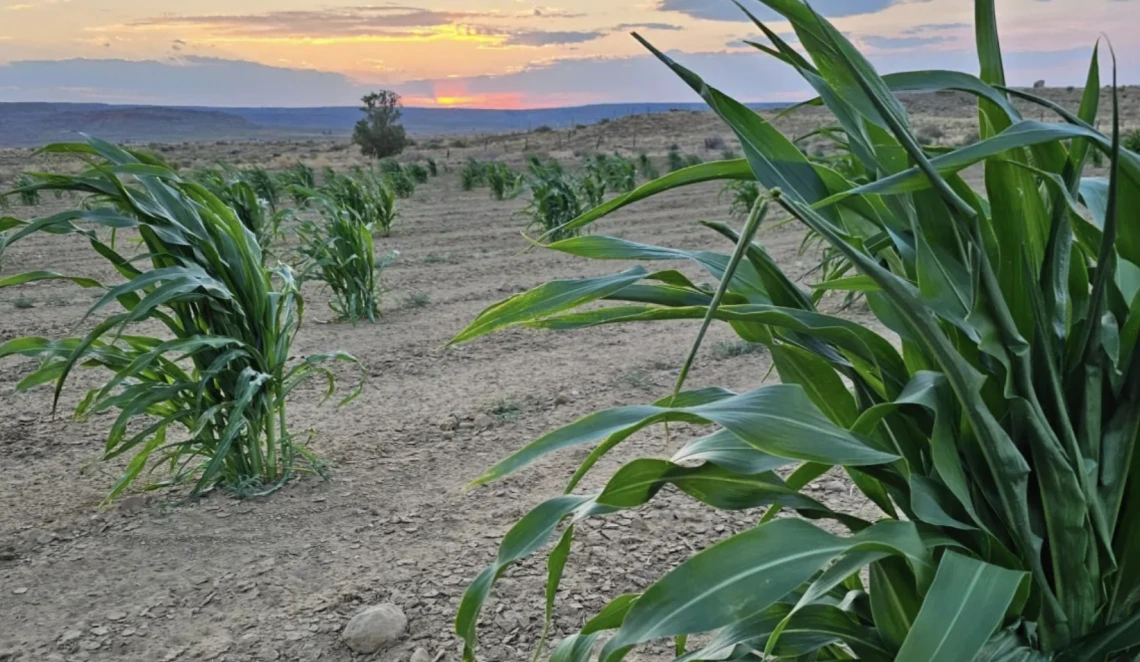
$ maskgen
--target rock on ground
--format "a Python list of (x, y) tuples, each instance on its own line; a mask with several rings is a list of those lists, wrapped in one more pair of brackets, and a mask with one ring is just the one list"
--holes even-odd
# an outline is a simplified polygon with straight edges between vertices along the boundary
[(358, 653), (370, 654), (390, 646), (400, 640), (407, 627), (407, 618), (400, 608), (390, 603), (383, 603), (365, 609), (353, 617), (345, 627), (342, 637), (349, 648)]

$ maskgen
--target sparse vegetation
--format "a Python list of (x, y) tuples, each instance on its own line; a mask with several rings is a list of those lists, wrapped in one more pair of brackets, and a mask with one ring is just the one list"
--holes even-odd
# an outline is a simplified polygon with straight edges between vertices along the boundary
[(763, 344), (744, 341), (722, 341), (715, 344), (712, 348), (712, 357), (717, 360), (726, 360), (763, 352), (766, 348)]
[(686, 165), (685, 158), (681, 155), (679, 151), (673, 150), (672, 149), (667, 152), (667, 165), (669, 172), (674, 172), (683, 169)]
[(1137, 153), (1140, 153), (1140, 128), (1137, 128), (1125, 135), (1122, 142), (1124, 148)]
[[(301, 296), (289, 267), (263, 268), (260, 247), (234, 211), (201, 185), (185, 182), (155, 158), (91, 139), (87, 144), (51, 146), (54, 152), (81, 156), (92, 165), (78, 176), (59, 174), (37, 179), (36, 188), (89, 194), (87, 207), (100, 209), (81, 218), (97, 227), (135, 227), (146, 248), (146, 260), (129, 260), (101, 241), (92, 229), (74, 224), (80, 214), (31, 223), (6, 219), (4, 229), (83, 235), (128, 280), (108, 288), (86, 313), (97, 322), (85, 336), (65, 339), (19, 338), (0, 345), (0, 357), (19, 355), (40, 358), (39, 368), (18, 385), (21, 390), (54, 382), (57, 396), (75, 367), (103, 368), (112, 375), (104, 384), (89, 391), (75, 410), (82, 417), (119, 409), (105, 444), (104, 459), (132, 458), (107, 498), (115, 498), (141, 478), (148, 489), (192, 481), (194, 496), (219, 486), (245, 494), (274, 490), (300, 470), (321, 471), (321, 464), (294, 439), (286, 412), (288, 394), (308, 377), (334, 375), (321, 365), (328, 360), (356, 361), (343, 353), (313, 355), (295, 363), (289, 349), (301, 322)], [(37, 271), (2, 282), (6, 286), (63, 278), (85, 288), (105, 287), (90, 277)], [(128, 330), (145, 323), (160, 325), (168, 335), (164, 338), (133, 335)], [(151, 479), (152, 472), (166, 469), (166, 478)], [(122, 308), (112, 312), (109, 306), (117, 302)]]
[(33, 298), (25, 296), (18, 296), (13, 301), (13, 307), (20, 310), (25, 310), (34, 308), (36, 304)]

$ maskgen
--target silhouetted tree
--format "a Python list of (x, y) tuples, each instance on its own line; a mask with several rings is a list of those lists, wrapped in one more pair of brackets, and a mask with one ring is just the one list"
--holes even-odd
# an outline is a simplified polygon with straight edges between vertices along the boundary
[(399, 154), (409, 143), (404, 127), (400, 124), (401, 112), (400, 96), (394, 91), (382, 90), (363, 97), (364, 106), (360, 109), (366, 116), (355, 125), (352, 142), (359, 146), (363, 155), (378, 158), (385, 158)]

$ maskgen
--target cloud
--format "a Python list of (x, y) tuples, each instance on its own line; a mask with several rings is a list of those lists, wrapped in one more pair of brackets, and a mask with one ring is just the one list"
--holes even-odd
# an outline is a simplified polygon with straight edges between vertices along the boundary
[(522, 46), (540, 46), (582, 43), (592, 41), (605, 36), (607, 32), (597, 31), (560, 31), (520, 30), (518, 31), (508, 32), (504, 44)]
[(611, 29), (616, 32), (629, 31), (640, 29), (649, 30), (680, 31), (684, 29), (682, 26), (674, 24), (658, 22), (645, 22), (643, 23), (623, 23), (615, 26)]
[(276, 11), (256, 14), (212, 15), (185, 15), (163, 16), (133, 21), (127, 27), (142, 28), (163, 28), (196, 27), (209, 29), (213, 33), (225, 35), (269, 35), (281, 37), (324, 37), (365, 35), (410, 28), (428, 28), (455, 24), (497, 15), (489, 12), (463, 11), (441, 11), (405, 6), (362, 6), (311, 10), (296, 10)]
[(954, 40), (947, 36), (929, 36), (925, 37), (919, 36), (887, 37), (883, 36), (864, 36), (859, 40), (872, 47), (883, 49), (909, 49), (952, 41)]
[[(694, 18), (717, 21), (749, 21), (747, 15), (730, 0), (658, 0), (657, 10), (665, 12), (678, 12)], [(838, 17), (878, 12), (892, 4), (895, 0), (814, 0), (811, 4), (816, 11), (827, 17)], [(766, 6), (754, 1), (742, 0), (742, 4), (754, 15), (761, 20), (781, 20), (784, 18)]]
[(342, 74), (269, 66), (251, 62), (192, 56), (185, 56), (162, 61), (132, 61), (117, 59), (76, 59), (57, 61), (23, 61), (0, 65), (0, 88), (5, 101), (94, 101), (118, 103), (168, 105), (242, 106), (284, 106), (355, 105), (364, 90)]

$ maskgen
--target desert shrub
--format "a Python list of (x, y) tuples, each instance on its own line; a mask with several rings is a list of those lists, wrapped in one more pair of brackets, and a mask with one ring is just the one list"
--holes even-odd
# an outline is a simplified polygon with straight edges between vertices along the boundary
[[(82, 287), (107, 290), (86, 312), (94, 327), (83, 336), (58, 339), (18, 338), (0, 345), (0, 356), (21, 355), (39, 358), (39, 366), (17, 386), (22, 390), (54, 382), (56, 399), (75, 367), (101, 368), (110, 372), (108, 381), (88, 391), (75, 410), (81, 418), (118, 409), (104, 446), (104, 459), (132, 458), (107, 497), (111, 500), (141, 478), (147, 490), (192, 481), (194, 496), (219, 486), (248, 494), (275, 489), (299, 470), (320, 470), (320, 464), (292, 436), (286, 411), (288, 395), (300, 382), (317, 375), (333, 376), (322, 364), (328, 360), (357, 361), (344, 353), (311, 355), (298, 362), (289, 352), (304, 310), (293, 274), (287, 266), (265, 269), (255, 236), (240, 222), (235, 211), (199, 184), (181, 178), (152, 157), (89, 138), (87, 143), (51, 145), (49, 151), (80, 156), (92, 166), (77, 176), (57, 174), (36, 179), (40, 189), (70, 191), (90, 195), (82, 209), (31, 222), (3, 219), (0, 230), (15, 230), (12, 242), (35, 232), (82, 235), (127, 280), (111, 287), (84, 276), (37, 271), (0, 280), (0, 288), (47, 280), (69, 280)], [(90, 226), (135, 230), (145, 247), (145, 260), (125, 257), (103, 242)], [(164, 338), (130, 333), (138, 325), (162, 327)]]
[(670, 172), (674, 172), (682, 169), (687, 166), (685, 159), (678, 150), (669, 150), (667, 153), (667, 167)]
[(473, 158), (469, 158), (460, 174), (462, 190), (469, 191), (487, 185), (486, 165)]
[(653, 180), (659, 178), (660, 174), (650, 158), (647, 154), (641, 153), (638, 157), (637, 168), (641, 177), (647, 180)]
[(534, 133), (542, 134), (549, 133), (553, 132), (553, 128), (548, 125), (540, 125), (533, 130)]
[(491, 193), (492, 198), (500, 201), (514, 196), (521, 182), (521, 176), (515, 170), (505, 163), (499, 162), (490, 162), (482, 165), (483, 176)]
[[(766, 28), (773, 53), (828, 91), (823, 97), (873, 181), (862, 188), (814, 166), (794, 144), (748, 110), (654, 48), (653, 53), (692, 86), (749, 147), (751, 168), (718, 162), (694, 168), (690, 178), (757, 179), (764, 193), (740, 232), (716, 223), (704, 224), (736, 245), (731, 255), (649, 246), (606, 236), (572, 237), (549, 246), (567, 254), (626, 260), (691, 259), (718, 281), (715, 292), (671, 273), (632, 268), (611, 275), (548, 283), (486, 309), (454, 342), (517, 325), (562, 330), (633, 321), (704, 320), (672, 391), (650, 406), (603, 410), (542, 437), (488, 470), (474, 485), (500, 479), (555, 451), (597, 443), (562, 493), (532, 510), (507, 533), (492, 565), (474, 580), (459, 605), (456, 627), (472, 660), (479, 614), (498, 577), (558, 535), (547, 565), (546, 616), (548, 624), (580, 522), (640, 507), (668, 486), (709, 507), (727, 510), (768, 508), (756, 525), (723, 540), (699, 539), (692, 557), (641, 590), (617, 598), (558, 646), (555, 658), (616, 662), (640, 645), (669, 637), (683, 660), (1133, 660), (1140, 651), (1140, 388), (1137, 270), (1140, 266), (1140, 226), (1127, 222), (1140, 211), (1140, 159), (1092, 127), (1101, 93), (1096, 54), (1078, 112), (1004, 85), (993, 1), (978, 0), (975, 9), (981, 75), (911, 72), (908, 88), (971, 90), (984, 120), (979, 144), (930, 159), (921, 147), (902, 103), (842, 34), (802, 2), (761, 0), (790, 23), (809, 58)], [(876, 321), (864, 324), (823, 312), (753, 238), (770, 205), (813, 230), (852, 264), (855, 272), (828, 289), (866, 292)], [(719, 389), (683, 390), (707, 325), (718, 321), (768, 350), (782, 381), (739, 394)], [(614, 447), (645, 427), (672, 421), (705, 430), (667, 459), (637, 459), (619, 468), (599, 490), (582, 490), (583, 481)], [(832, 470), (846, 473), (868, 507), (823, 503), (802, 490)], [(561, 227), (574, 232), (625, 204), (674, 187), (675, 177)], [(1025, 121), (1007, 94), (1060, 115), (1060, 123)], [(1081, 178), (1088, 149), (1106, 154), (1107, 178)], [(985, 168), (985, 197), (965, 183), (960, 172), (974, 165)], [(688, 636), (716, 631), (689, 652)]]
[(449, 147), (459, 149), (466, 148), (470, 145), (467, 140), (462, 138), (456, 138), (449, 143)]
[(716, 151), (723, 150), (726, 146), (725, 140), (719, 136), (713, 136), (704, 138), (704, 148), (708, 151)]

